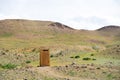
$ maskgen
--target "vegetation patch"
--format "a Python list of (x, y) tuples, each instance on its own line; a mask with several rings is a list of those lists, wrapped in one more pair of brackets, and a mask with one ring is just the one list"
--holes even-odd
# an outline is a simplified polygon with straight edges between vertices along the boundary
[(89, 55), (92, 56), (94, 56), (94, 54)]
[(96, 60), (94, 57), (92, 60)]
[(50, 55), (51, 58), (55, 56), (51, 55)]
[(26, 60), (26, 63), (30, 63), (32, 62), (28, 60), (27, 62)]
[(74, 56), (69, 57), (71, 58), (74, 58), (77, 59), (81, 57), (78, 55)]
[(91, 58), (85, 57), (87, 58), (83, 58), (83, 60), (91, 60)]
[(1, 34), (0, 36), (3, 37), (10, 37), (14, 34), (10, 33), (3, 33), (5, 34)]
[(72, 70), (70, 70), (70, 72), (69, 70), (67, 74), (71, 76), (75, 76), (76, 74), (76, 72)]
[(81, 57), (77, 55), (76, 57), (75, 55), (75, 58), (79, 58)]
[(13, 69), (17, 67), (17, 65), (9, 63), (7, 64), (1, 65), (0, 67), (4, 69)]
[(70, 58), (74, 58), (72, 55)]

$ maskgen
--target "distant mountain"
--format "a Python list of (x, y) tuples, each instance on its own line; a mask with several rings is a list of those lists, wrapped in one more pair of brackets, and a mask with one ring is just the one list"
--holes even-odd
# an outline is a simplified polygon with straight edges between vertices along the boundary
[(49, 26), (56, 27), (60, 29), (69, 29), (74, 30), (74, 29), (66, 25), (62, 24), (58, 22), (54, 22), (48, 25)]
[(4, 48), (8, 47), (9, 48), (14, 47), (12, 48), (21, 47), (27, 47), (32, 46), (30, 47), (37, 46), (45, 46), (64, 45), (86, 45), (102, 45), (114, 42), (113, 40), (119, 41), (120, 39), (120, 31), (119, 27), (113, 26), (107, 26), (100, 29), (94, 31), (88, 30), (77, 30), (72, 28), (68, 26), (58, 22), (48, 21), (29, 20), (19, 19), (7, 19), (5, 20), (0, 20), (0, 48)]
[[(73, 30), (74, 30), (74, 29), (68, 26), (61, 23), (49, 21), (43, 21), (31, 20), (17, 19), (8, 19), (4, 20), (0, 20), (0, 35), (4, 35), (4, 34), (8, 35), (12, 35), (12, 34), (18, 37), (27, 35), (29, 38), (30, 34), (32, 36), (36, 36), (40, 37), (38, 35), (42, 35), (42, 34), (44, 35), (49, 32), (51, 34), (57, 32), (67, 32)], [(37, 35), (35, 35), (36, 33)]]
[(100, 34), (107, 37), (113, 37), (113, 39), (115, 39), (120, 40), (120, 26), (110, 25), (109, 26), (105, 26), (101, 28), (96, 30), (99, 34)]
[(120, 29), (120, 26), (110, 25), (109, 26), (105, 26), (99, 29), (96, 30), (98, 31), (110, 31)]
[(61, 23), (57, 22), (47, 21), (43, 21), (31, 20), (17, 19), (8, 19), (4, 20), (0, 20), (0, 28), (1, 30), (5, 29), (5, 30), (9, 29), (11, 32), (11, 30), (14, 31), (15, 29), (15, 32), (18, 28), (20, 32), (21, 29), (25, 29), (23, 30), (28, 29), (30, 30), (30, 29), (34, 30), (36, 30), (34, 29), (39, 30), (43, 28), (55, 28), (64, 29), (68, 29), (72, 30), (74, 29), (70, 27)]
[(72, 33), (70, 32), (75, 30), (74, 29), (68, 26), (58, 22), (46, 21), (31, 20), (17, 19), (8, 19), (4, 20), (0, 20), (0, 37), (12, 37), (12, 36), (22, 39), (26, 39), (37, 38), (41, 38), (45, 37), (43, 38), (48, 38), (52, 36), (54, 35), (52, 34), (56, 34), (59, 33), (57, 34), (68, 33)]

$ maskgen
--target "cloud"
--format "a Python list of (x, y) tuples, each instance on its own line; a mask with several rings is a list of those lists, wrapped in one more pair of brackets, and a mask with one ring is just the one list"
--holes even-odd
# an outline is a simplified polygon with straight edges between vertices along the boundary
[(77, 29), (81, 28), (84, 29), (96, 29), (103, 26), (107, 24), (109, 24), (109, 22), (107, 22), (107, 20), (94, 16), (89, 17), (85, 17), (79, 16), (81, 17), (76, 17), (72, 19), (71, 18), (71, 22), (75, 24), (74, 28), (75, 27)]
[(94, 16), (88, 17), (84, 17), (80, 16), (82, 17), (77, 17), (72, 20), (74, 21), (79, 22), (83, 22), (95, 24), (101, 25), (99, 24), (104, 24), (108, 23), (107, 20)]

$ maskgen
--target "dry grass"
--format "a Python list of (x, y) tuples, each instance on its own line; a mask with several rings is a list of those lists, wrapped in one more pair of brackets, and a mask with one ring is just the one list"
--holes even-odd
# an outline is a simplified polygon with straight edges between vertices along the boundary
[[(120, 79), (119, 72), (120, 74), (119, 67), (120, 60), (119, 53), (120, 47), (119, 42), (120, 44), (119, 35), (119, 31), (116, 31), (115, 35), (110, 32), (97, 31), (77, 30), (72, 30), (68, 28), (63, 29), (63, 28), (49, 26), (50, 24), (55, 22), (45, 21), (40, 21), (20, 20), (1, 20), (0, 23), (0, 66), (13, 63), (18, 66), (11, 70), (7, 70), (0, 67), (0, 79), (4, 80), (5, 79), (13, 80), (14, 79), (20, 79), (37, 80), (41, 80), (39, 79), (48, 80), (56, 80), (54, 79), (63, 80), (67, 79), (74, 80), (94, 80), (98, 79), (103, 80), (114, 80), (112, 79), (118, 80)], [(51, 67), (50, 67), (46, 70), (45, 74), (42, 74), (43, 70), (41, 71), (39, 70), (43, 68), (38, 68), (39, 62), (39, 51), (41, 47), (46, 47), (50, 49), (50, 52), (51, 56), (50, 61)], [(49, 74), (49, 70), (51, 70), (50, 72)], [(30, 77), (33, 76), (34, 74), (34, 77)], [(47, 74), (48, 76), (45, 75)]]

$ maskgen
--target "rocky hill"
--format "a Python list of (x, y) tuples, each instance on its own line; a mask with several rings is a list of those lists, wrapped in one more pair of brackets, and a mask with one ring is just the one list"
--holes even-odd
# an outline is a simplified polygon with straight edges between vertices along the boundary
[(120, 26), (110, 25), (109, 26), (105, 26), (99, 29), (96, 30), (98, 31), (110, 31), (120, 29)]
[[(102, 45), (110, 43), (112, 43), (115, 38), (115, 40), (119, 40), (119, 36), (120, 31), (119, 27), (115, 26), (107, 26), (94, 31), (84, 30), (77, 30), (72, 28), (68, 26), (58, 22), (46, 21), (29, 20), (19, 19), (8, 19), (4, 20), (0, 20), (0, 44), (1, 42), (0, 48), (13, 47), (24, 47), (35, 46), (48, 45), (46, 46), (52, 45), (56, 45), (57, 42), (57, 45), (91, 45), (102, 44)], [(110, 31), (111, 30), (113, 31)]]
[(120, 40), (119, 36), (120, 38), (120, 26), (110, 25), (109, 26), (105, 26), (101, 28), (96, 30), (97, 31), (102, 35), (108, 37), (112, 37), (112, 40), (113, 38), (116, 39)]
[(9, 32), (14, 33), (12, 32), (16, 32), (20, 31), (18, 32), (23, 31), (31, 31), (29, 30), (34, 31), (40, 31), (46, 29), (56, 28), (56, 27), (60, 29), (73, 29), (68, 26), (61, 23), (49, 21), (42, 21), (30, 20), (16, 19), (7, 19), (5, 20), (0, 20), (0, 30), (1, 34), (3, 31), (4, 33), (7, 32), (5, 33)]
[(74, 30), (68, 26), (61, 23), (49, 21), (40, 21), (30, 20), (14, 19), (8, 19), (6, 20), (0, 20), (0, 36), (5, 37), (9, 37), (13, 36), (15, 37), (24, 39), (25, 38), (38, 38), (42, 37), (41, 38), (45, 37), (49, 37), (56, 33), (57, 33), (61, 32), (59, 33), (67, 32), (65, 33), (72, 31), (70, 30)]
[(69, 29), (74, 30), (74, 29), (66, 25), (62, 24), (58, 22), (54, 22), (48, 25), (49, 26), (56, 27), (60, 29)]

